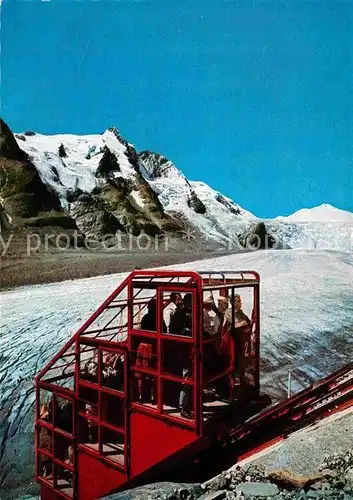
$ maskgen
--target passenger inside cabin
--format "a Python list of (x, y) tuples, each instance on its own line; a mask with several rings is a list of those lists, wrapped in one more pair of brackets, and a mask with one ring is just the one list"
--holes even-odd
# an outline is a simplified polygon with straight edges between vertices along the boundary
[(172, 292), (170, 296), (170, 299), (163, 311), (163, 319), (165, 324), (166, 332), (166, 333), (170, 333), (170, 327), (172, 319), (172, 318), (180, 305), (182, 300), (181, 295), (180, 293)]
[(239, 294), (235, 294), (234, 299), (234, 326), (237, 327), (248, 326), (252, 323), (251, 322), (247, 315), (243, 312), (242, 307), (242, 300), (240, 295)]
[(222, 329), (229, 324), (230, 324), (230, 319), (228, 314), (227, 313), (228, 309), (229, 301), (228, 297), (220, 296), (218, 300), (218, 307), (215, 309), (216, 315), (214, 323), (215, 333), (222, 333)]
[[(141, 404), (144, 403), (150, 403), (154, 404), (155, 401), (154, 396), (154, 387), (155, 381), (154, 377), (147, 374), (139, 373), (135, 373), (135, 377), (137, 380), (138, 396), (138, 400)], [(153, 349), (151, 344), (143, 342), (141, 342), (138, 347), (137, 352), (135, 366), (140, 367), (144, 369), (151, 369), (151, 364), (153, 356)]]
[[(173, 317), (170, 328), (171, 332), (179, 335), (191, 337), (192, 335), (192, 293), (187, 293), (183, 299), (180, 308), (178, 309)], [(192, 366), (191, 359), (190, 344), (180, 343), (179, 347), (178, 345), (181, 372), (182, 378), (187, 379), (191, 374)], [(179, 405), (181, 417), (191, 419), (192, 417), (191, 411), (192, 401), (190, 386), (186, 384), (182, 384), (179, 396)]]
[(215, 320), (214, 316), (211, 315), (211, 313), (215, 308), (216, 307), (212, 296), (211, 296), (204, 298), (203, 305), (203, 331), (204, 337), (209, 338), (211, 337), (217, 333), (215, 329)]
[(123, 390), (124, 374), (124, 356), (118, 353), (110, 352), (106, 357), (104, 361), (103, 369), (102, 373), (103, 377), (103, 384), (108, 387), (118, 390)]
[(157, 302), (155, 298), (152, 298), (149, 302), (147, 306), (147, 308), (148, 312), (142, 317), (141, 324), (141, 329), (144, 330), (151, 331), (155, 332), (157, 328)]
[(97, 382), (98, 374), (98, 363), (94, 360), (93, 356), (92, 358), (88, 360), (84, 366), (83, 370), (81, 374), (81, 378), (87, 380), (91, 382)]
[(93, 405), (87, 404), (85, 413), (87, 418), (88, 434), (88, 441), (91, 443), (97, 443), (98, 439), (98, 426), (95, 420), (91, 419), (93, 418), (91, 417), (96, 418), (98, 417), (98, 411), (97, 407)]

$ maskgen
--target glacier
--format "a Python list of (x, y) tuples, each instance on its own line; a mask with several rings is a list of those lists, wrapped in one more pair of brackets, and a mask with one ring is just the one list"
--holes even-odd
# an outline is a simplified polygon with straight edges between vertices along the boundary
[[(259, 271), (261, 278), (261, 323), (262, 333), (261, 348), (262, 386), (275, 397), (285, 397), (288, 371), (293, 370), (294, 390), (301, 389), (301, 383), (307, 384), (333, 371), (352, 359), (353, 351), (353, 306), (352, 295), (353, 273), (353, 252), (293, 249), (280, 251), (268, 250), (229, 255), (170, 267), (177, 269), (207, 270), (236, 269), (253, 269)], [(0, 298), (1, 313), (0, 362), (0, 485), (7, 491), (20, 484), (28, 485), (33, 475), (34, 376), (108, 295), (114, 290), (127, 274), (126, 273), (43, 285), (24, 287), (1, 293)], [(245, 312), (249, 313), (249, 304), (246, 295), (244, 301)]]

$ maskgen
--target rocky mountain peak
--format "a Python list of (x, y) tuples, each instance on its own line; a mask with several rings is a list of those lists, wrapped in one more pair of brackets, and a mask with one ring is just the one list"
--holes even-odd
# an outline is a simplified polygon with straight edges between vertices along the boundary
[(127, 147), (128, 146), (128, 142), (122, 137), (119, 131), (116, 127), (109, 127), (108, 130), (110, 132), (118, 139), (120, 143)]
[(7, 124), (0, 118), (0, 157), (6, 158), (10, 160), (23, 161), (27, 161), (27, 155), (22, 151), (18, 145), (14, 136)]
[(105, 145), (103, 149), (103, 154), (99, 162), (96, 174), (97, 177), (108, 177), (106, 178), (114, 177), (114, 173), (121, 171), (118, 160), (115, 154)]
[(173, 163), (164, 156), (158, 153), (153, 152), (149, 150), (145, 150), (137, 154), (143, 166), (149, 177), (154, 179), (163, 177), (167, 177), (171, 174), (182, 176), (181, 172), (177, 169)]

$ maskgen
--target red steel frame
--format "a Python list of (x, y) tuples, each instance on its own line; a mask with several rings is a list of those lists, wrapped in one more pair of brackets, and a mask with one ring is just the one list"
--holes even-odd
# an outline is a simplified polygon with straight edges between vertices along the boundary
[[(203, 346), (207, 341), (202, 339), (202, 303), (204, 290), (219, 290), (221, 294), (226, 294), (227, 290), (234, 288), (251, 287), (254, 291), (254, 304), (257, 340), (255, 357), (259, 357), (260, 316), (259, 311), (259, 275), (252, 271), (224, 271), (215, 273), (186, 271), (133, 271), (123, 282), (103, 303), (41, 372), (36, 378), (36, 402), (37, 438), (42, 426), (51, 430), (53, 436), (61, 435), (71, 441), (74, 451), (74, 466), (60, 461), (55, 455), (55, 438), (51, 453), (40, 449), (37, 439), (37, 454), (41, 453), (51, 459), (54, 466), (59, 465), (73, 474), (76, 491), (73, 496), (80, 499), (92, 498), (80, 493), (79, 466), (79, 453), (83, 452), (98, 460), (102, 458), (101, 428), (105, 428), (124, 435), (124, 466), (105, 458), (106, 462), (122, 472), (126, 482), (131, 476), (131, 421), (131, 412), (142, 414), (152, 418), (151, 422), (157, 418), (170, 424), (170, 435), (172, 441), (174, 429), (178, 434), (180, 429), (189, 430), (189, 443), (196, 443), (203, 437), (204, 425), (202, 413), (203, 369)], [(193, 336), (189, 338), (169, 336), (162, 332), (162, 312), (163, 308), (162, 293), (173, 291), (184, 293), (192, 293), (193, 298), (192, 305)], [(127, 342), (108, 341), (98, 337), (99, 330), (96, 338), (87, 337), (85, 333), (87, 329), (112, 303), (124, 289), (127, 289), (127, 299), (120, 311), (127, 307)], [(196, 416), (190, 421), (184, 421), (163, 412), (163, 380), (190, 385), (193, 389), (193, 407)], [(41, 389), (47, 390), (58, 396), (72, 401), (73, 427), (71, 436), (55, 427), (55, 420), (50, 424), (39, 419)], [(78, 444), (78, 417), (87, 419), (86, 415), (79, 411), (80, 387), (88, 387), (98, 392), (98, 415), (88, 417), (98, 426), (98, 452), (82, 444)], [(193, 380), (188, 380), (163, 372), (162, 361), (163, 343), (171, 340), (191, 345), (193, 356)], [(133, 304), (139, 292), (134, 295), (134, 287), (155, 290), (157, 297), (157, 333), (134, 329), (133, 312)], [(138, 373), (154, 376), (158, 382), (157, 397), (158, 404), (156, 410), (131, 401), (130, 373)], [(109, 351), (124, 354), (124, 393), (101, 385), (101, 366), (103, 352)], [(140, 338), (153, 338), (157, 343), (157, 369), (154, 370), (131, 365), (130, 356), (132, 349), (132, 339), (136, 336)], [(75, 352), (65, 356), (74, 356), (74, 362), (67, 363), (66, 367), (74, 365), (74, 391), (59, 386), (43, 379), (54, 366), (74, 344)], [(101, 394), (106, 394), (123, 399), (125, 428), (119, 429), (103, 420), (101, 413)], [(80, 379), (80, 359), (82, 346), (91, 346), (98, 349), (98, 384)], [(52, 498), (72, 498), (61, 491), (50, 492)], [(47, 481), (40, 477), (37, 458), (37, 480), (46, 487), (50, 486)], [(170, 280), (156, 284), (153, 280), (158, 278)], [(200, 442), (196, 447), (202, 448), (206, 444)], [(227, 276), (236, 274), (237, 278), (231, 278)], [(175, 281), (183, 278), (184, 282)], [(184, 438), (179, 437), (180, 443)], [(54, 474), (54, 488), (56, 487)]]

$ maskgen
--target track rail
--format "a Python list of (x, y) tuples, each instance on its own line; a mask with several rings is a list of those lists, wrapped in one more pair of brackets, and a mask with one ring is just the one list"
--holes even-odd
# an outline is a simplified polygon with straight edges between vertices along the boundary
[[(184, 462), (182, 469), (177, 468), (168, 476), (171, 480), (201, 482), (206, 481), (239, 462), (246, 460), (282, 441), (292, 433), (304, 427), (345, 409), (353, 405), (353, 363), (348, 365), (331, 375), (319, 381), (288, 399), (278, 404), (265, 409), (230, 429), (231, 422), (223, 429), (222, 436), (218, 443), (200, 454), (195, 460), (186, 467)], [(216, 455), (218, 460), (213, 460)]]

